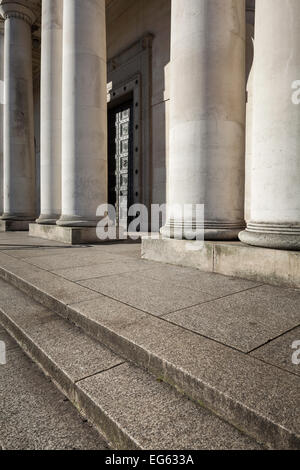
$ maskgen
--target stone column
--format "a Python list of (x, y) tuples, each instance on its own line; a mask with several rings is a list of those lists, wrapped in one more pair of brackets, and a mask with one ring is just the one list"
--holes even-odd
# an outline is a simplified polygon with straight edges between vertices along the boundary
[(0, 217), (3, 213), (3, 114), (4, 92), (4, 24), (3, 20), (0, 20)]
[(55, 224), (61, 213), (61, 138), (62, 106), (62, 36), (63, 4), (63, 0), (42, 0), (42, 40), (41, 63), (41, 214), (37, 222), (41, 224)]
[(62, 215), (57, 225), (68, 227), (94, 227), (97, 221), (96, 215), (97, 207), (107, 201), (107, 116), (106, 63), (106, 41), (105, 0), (64, 0), (63, 25), (63, 66), (62, 133)]
[(255, 36), (255, 51), (253, 119), (250, 220), (245, 231), (240, 234), (241, 241), (253, 245), (272, 248), (300, 250), (300, 104), (294, 104), (292, 97), (292, 85), (295, 80), (300, 80), (300, 0), (256, 0)]
[(35, 215), (35, 164), (34, 141), (33, 96), (32, 67), (32, 45), (31, 26), (36, 18), (33, 11), (27, 7), (28, 2), (13, 2), (2, 0), (0, 7), (0, 12), (5, 20), (4, 63), (4, 198), (4, 214), (1, 219), (13, 222), (20, 222), (15, 226), (21, 228), (22, 224), (28, 228), (28, 221), (34, 219)]
[(181, 230), (185, 225), (184, 234), (188, 239), (203, 229), (203, 224), (197, 224), (193, 217), (179, 217), (173, 207), (177, 204), (181, 206), (185, 204), (205, 204), (204, 234), (206, 239), (225, 240), (237, 238), (239, 232), (244, 225), (244, 161), (245, 137), (245, 0), (172, 0), (170, 123), (169, 199), (169, 208), (166, 225), (162, 230), (162, 234), (167, 236), (171, 228), (171, 237), (177, 237), (173, 229)]
[(246, 132), (245, 167), (246, 172), (245, 177), (245, 220), (248, 221), (250, 216), (251, 186), (250, 182), (251, 178), (252, 143), (252, 125), (253, 103), (253, 89), (254, 61), (254, 33), (255, 11), (255, 0), (246, 0), (246, 91), (247, 95), (246, 110)]

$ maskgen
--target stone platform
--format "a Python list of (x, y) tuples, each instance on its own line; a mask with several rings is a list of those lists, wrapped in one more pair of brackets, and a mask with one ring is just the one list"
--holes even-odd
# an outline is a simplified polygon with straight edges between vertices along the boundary
[(28, 231), (29, 229), (30, 221), (26, 221), (8, 220), (0, 220), (0, 234), (1, 232)]
[(205, 241), (202, 249), (193, 250), (193, 244), (196, 242), (191, 241), (168, 239), (161, 238), (156, 239), (145, 237), (142, 240), (142, 258), (150, 260), (182, 266), (196, 268), (204, 272), (215, 273), (247, 279), (257, 282), (267, 283), (273, 285), (300, 288), (300, 251), (292, 251), (261, 248), (246, 245), (240, 242), (215, 242)]
[(141, 259), (139, 244), (122, 243), (67, 247), (60, 243), (33, 238), (20, 233), (0, 234), (0, 323), (18, 342), (29, 356), (34, 359), (78, 408), (105, 436), (115, 448), (128, 449), (182, 449), (245, 448), (300, 449), (299, 397), (300, 366), (292, 363), (292, 344), (300, 338), (300, 290), (275, 287), (261, 282), (245, 280), (213, 273), (205, 273), (193, 268), (174, 266)]
[(29, 235), (33, 237), (43, 238), (44, 239), (61, 242), (70, 245), (95, 243), (99, 242), (96, 232), (96, 227), (62, 227), (54, 225), (46, 225), (33, 223), (29, 225)]
[[(69, 245), (76, 245), (93, 244), (106, 243), (106, 241), (101, 241), (97, 236), (96, 227), (65, 227), (54, 225), (50, 225), (40, 224), (35, 223), (29, 225), (29, 233), (30, 237), (34, 237), (47, 240), (60, 242)], [(145, 234), (146, 233), (139, 233), (131, 234), (127, 232), (123, 232), (123, 236), (127, 238), (129, 242), (134, 241), (130, 237), (134, 237), (140, 241)]]

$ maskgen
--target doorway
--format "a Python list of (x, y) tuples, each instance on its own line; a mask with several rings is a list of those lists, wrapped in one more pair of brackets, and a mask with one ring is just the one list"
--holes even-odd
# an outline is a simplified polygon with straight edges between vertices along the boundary
[(128, 209), (133, 203), (133, 101), (132, 99), (123, 103), (108, 110), (108, 203), (114, 206), (116, 211), (116, 225), (127, 230), (129, 222), (128, 215)]

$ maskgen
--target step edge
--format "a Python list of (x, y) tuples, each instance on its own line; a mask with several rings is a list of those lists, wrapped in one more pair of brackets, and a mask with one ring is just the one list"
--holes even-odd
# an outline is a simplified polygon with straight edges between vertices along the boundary
[[(100, 436), (106, 440), (111, 448), (118, 450), (143, 450), (136, 440), (111, 416), (104, 410), (95, 404), (91, 398), (80, 386), (80, 381), (74, 381), (61, 369), (56, 364), (34, 341), (25, 331), (20, 327), (0, 308), (0, 323), (7, 332), (16, 342), (25, 354), (36, 364), (46, 377), (51, 380), (61, 393), (67, 397), (83, 418), (87, 419), (92, 426), (96, 429)], [(95, 415), (98, 419), (93, 419)]]

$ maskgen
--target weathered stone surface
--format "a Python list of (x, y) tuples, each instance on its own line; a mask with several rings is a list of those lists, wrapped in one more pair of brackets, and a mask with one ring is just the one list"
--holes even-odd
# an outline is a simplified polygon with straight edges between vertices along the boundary
[[(128, 440), (135, 443), (136, 448), (147, 449), (185, 450), (196, 449), (260, 449), (261, 447), (250, 438), (246, 436), (204, 408), (198, 406), (177, 393), (169, 386), (158, 381), (150, 375), (131, 365), (125, 364), (111, 370), (86, 379), (78, 383), (78, 389), (79, 397), (84, 393), (90, 403), (90, 411), (95, 410), (94, 419), (105, 427), (109, 436), (114, 435), (113, 441), (119, 441), (119, 448), (128, 449)], [(118, 423), (117, 430), (105, 423), (108, 417)]]
[(167, 315), (166, 319), (193, 331), (216, 340), (245, 352), (249, 352), (290, 329), (300, 324), (300, 291), (269, 286), (260, 286), (194, 307), (179, 311), (173, 314)]
[(240, 243), (233, 246), (229, 244), (219, 244), (215, 246), (215, 271), (222, 274), (247, 278), (256, 281), (261, 281), (270, 284), (289, 287), (300, 288), (300, 252), (259, 248), (244, 245)]
[[(126, 365), (110, 351), (84, 334), (81, 330), (50, 313), (47, 319), (47, 310), (39, 311), (39, 305), (11, 286), (7, 286), (14, 298), (14, 305), (8, 305), (8, 297), (4, 297), (0, 302), (1, 321), (22, 346), (28, 355), (32, 357), (83, 413), (103, 431), (110, 442), (119, 449), (216, 449), (261, 449), (257, 443), (207, 410), (193, 403), (153, 377), (135, 367)], [(30, 361), (22, 356), (17, 363), (21, 371), (22, 379), (18, 380), (18, 370), (14, 382), (18, 381), (18, 391), (15, 395), (10, 391), (12, 379), (1, 376), (0, 394), (9, 392), (12, 396), (4, 401), (5, 411), (2, 415), (5, 420), (3, 447), (8, 448), (54, 448), (55, 446), (68, 448), (67, 437), (74, 438), (73, 447), (86, 448), (91, 438), (89, 434), (77, 444), (80, 434), (76, 425), (72, 425), (72, 415), (69, 409), (65, 409), (65, 401), (56, 399), (55, 391), (50, 394), (41, 382), (40, 377), (33, 376), (34, 370), (33, 366), (26, 366)], [(10, 348), (7, 352), (9, 367), (5, 370), (11, 373), (11, 367), (15, 362), (14, 357), (15, 349)], [(73, 428), (62, 439), (61, 431), (67, 421)], [(104, 443), (101, 439), (89, 444), (101, 447)], [(39, 419), (39, 426), (33, 426), (33, 419)], [(20, 395), (26, 399), (26, 403), (20, 402)], [(35, 400), (34, 411), (29, 410)], [(51, 384), (45, 380), (46, 387), (50, 388)], [(1, 280), (1, 289), (6, 288)], [(23, 390), (23, 380), (27, 382)], [(144, 410), (140, 415), (136, 410)], [(62, 420), (57, 423), (58, 415)], [(55, 405), (55, 414), (51, 407)], [(13, 411), (19, 406), (18, 412)], [(53, 434), (57, 430), (54, 440)]]
[(78, 252), (68, 253), (58, 253), (56, 254), (50, 253), (46, 256), (41, 256), (30, 259), (27, 258), (25, 261), (32, 265), (48, 271), (54, 271), (58, 269), (63, 269), (76, 267), (96, 265), (115, 261), (116, 257), (108, 254), (96, 251), (92, 249), (91, 251), (78, 249)]
[(80, 281), (79, 284), (86, 287), (139, 309), (158, 316), (186, 307), (204, 302), (213, 298), (212, 296), (204, 292), (198, 292), (175, 285), (173, 286), (166, 280), (157, 280), (143, 275), (143, 273), (138, 274), (126, 274), (104, 278), (92, 279), (85, 281)]
[(99, 242), (96, 232), (96, 227), (59, 227), (55, 225), (51, 225), (29, 224), (29, 235), (32, 237), (36, 237), (49, 240), (56, 241), (72, 245), (81, 244), (91, 243), (95, 243)]
[(104, 440), (88, 423), (84, 422), (76, 410), (30, 360), (15, 345), (15, 349), (8, 351), (7, 365), (0, 365), (0, 399), (1, 447), (6, 450), (70, 450), (74, 449), (91, 450), (103, 450), (108, 448)]
[(193, 244), (193, 242), (182, 240), (165, 239), (161, 238), (154, 239), (146, 237), (142, 239), (142, 249), (141, 254), (144, 259), (190, 267), (194, 267), (203, 270), (201, 271), (213, 272), (214, 262), (213, 258), (214, 246), (212, 242), (206, 242), (202, 250), (198, 250), (196, 251), (189, 249)]
[(300, 327), (298, 327), (287, 333), (286, 333), (252, 352), (251, 355), (267, 363), (272, 364), (283, 369), (291, 372), (297, 375), (300, 375), (300, 364), (293, 364), (292, 359), (292, 355), (297, 351), (291, 347), (295, 341), (300, 341)]
[(205, 272), (213, 272), (224, 275), (248, 279), (260, 283), (266, 283), (274, 285), (300, 288), (300, 253), (295, 251), (284, 251), (260, 248), (245, 245), (239, 242), (205, 242), (203, 250), (194, 251), (187, 248), (194, 242), (188, 242), (184, 240), (152, 239), (143, 238), (142, 243), (142, 257), (145, 259), (189, 267), (193, 267)]
[(0, 300), (0, 322), (15, 338), (31, 356), (36, 358), (40, 363), (64, 389), (72, 388), (76, 381), (119, 364), (124, 361), (107, 349), (102, 347), (98, 342), (87, 336), (79, 329), (60, 318), (55, 314), (13, 287), (0, 280), (1, 291), (8, 290), (10, 294)]
[(47, 271), (13, 258), (1, 253), (0, 256), (0, 273), (3, 279), (7, 280), (26, 293), (30, 295), (37, 301), (42, 303), (47, 307), (55, 310), (59, 310), (69, 303), (78, 302), (96, 297), (98, 294), (92, 291), (53, 274)]
[[(139, 365), (178, 388), (193, 399), (211, 408), (226, 419), (272, 448), (299, 448), (299, 417), (293, 412), (299, 405), (298, 401), (299, 377), (246, 355), (171, 323), (164, 318), (158, 318), (93, 291), (94, 297), (86, 301), (76, 296), (76, 288), (81, 288), (78, 284), (67, 281), (68, 285), (75, 286), (69, 291), (69, 308), (65, 302), (63, 292), (59, 291), (58, 284), (54, 283), (55, 295), (50, 291), (54, 288), (49, 281), (55, 275), (15, 258), (2, 254), (0, 256), (0, 263), (6, 266), (1, 268), (1, 275), (20, 286), (31, 296), (41, 298), (46, 306), (51, 304), (54, 310), (59, 312), (121, 356)], [(269, 294), (270, 310), (266, 309), (267, 318), (273, 318), (275, 327), (283, 325), (280, 309), (287, 314), (288, 321), (296, 315), (298, 292), (293, 290), (276, 289), (265, 286), (232, 295), (228, 295), (228, 299), (261, 289), (271, 289), (268, 294), (261, 290), (262, 298)], [(39, 277), (44, 272), (42, 283)], [(62, 278), (56, 276), (57, 280), (63, 282)], [(168, 280), (164, 285), (169, 289)], [(126, 258), (127, 254), (117, 256)], [(108, 280), (120, 276), (112, 276)]]
[[(8, 351), (12, 349), (16, 349), (17, 348), (17, 344), (16, 343), (6, 331), (7, 330), (3, 329), (0, 325), (0, 341), (3, 341), (5, 344), (5, 350)], [(1, 377), (1, 372), (0, 375)]]
[(151, 266), (151, 269), (147, 270), (143, 275), (160, 281), (168, 280), (169, 283), (197, 291), (201, 291), (209, 294), (216, 298), (224, 296), (252, 288), (260, 284), (246, 280), (220, 275), (213, 273), (204, 273), (194, 268), (187, 268), (155, 263), (157, 264)]
[(30, 222), (29, 221), (25, 221), (11, 220), (12, 221), (6, 220), (0, 220), (0, 232), (20, 231), (28, 231)]
[(113, 261), (105, 262), (105, 256), (103, 261), (102, 259), (101, 263), (85, 266), (76, 267), (64, 269), (53, 270), (53, 272), (69, 280), (74, 281), (81, 281), (89, 279), (109, 276), (128, 273), (129, 274), (139, 272), (144, 272), (151, 270), (152, 263), (142, 260), (136, 260), (131, 258), (122, 260), (120, 260), (117, 258)]
[(68, 316), (96, 335), (104, 343), (111, 346), (115, 351), (131, 360), (184, 391), (187, 395), (213, 409), (240, 428), (255, 436), (274, 448), (298, 448), (300, 442), (299, 437), (300, 427), (299, 416), (293, 412), (299, 405), (298, 398), (299, 379), (290, 374), (210, 340), (155, 317), (146, 315), (142, 318), (129, 316), (126, 323), (126, 311), (119, 324), (115, 315), (110, 321), (108, 309), (102, 316), (101, 299), (75, 305), (68, 307)]

